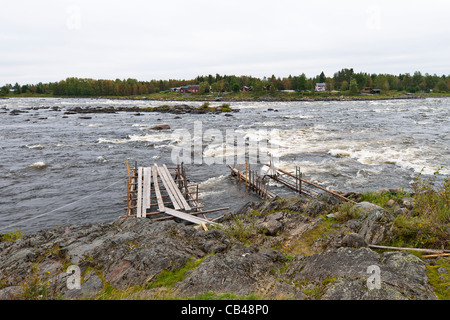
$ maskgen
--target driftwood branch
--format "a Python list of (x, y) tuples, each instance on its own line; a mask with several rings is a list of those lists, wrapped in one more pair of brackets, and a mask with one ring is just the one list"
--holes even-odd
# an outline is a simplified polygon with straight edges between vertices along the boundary
[(375, 245), (369, 244), (368, 246), (369, 248), (378, 249), (396, 250), (405, 251), (415, 251), (427, 253), (440, 254), (450, 253), (450, 250), (445, 250), (429, 249), (415, 248), (397, 247), (383, 246), (379, 245)]

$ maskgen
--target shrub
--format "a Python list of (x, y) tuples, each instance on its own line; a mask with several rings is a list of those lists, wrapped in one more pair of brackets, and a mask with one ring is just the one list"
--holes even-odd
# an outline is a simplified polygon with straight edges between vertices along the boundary
[(424, 179), (419, 174), (412, 186), (415, 204), (413, 208), (408, 216), (402, 215), (395, 217), (394, 222), (394, 237), (393, 242), (397, 245), (432, 248), (439, 249), (450, 247), (448, 238), (450, 218), (450, 179), (448, 178), (439, 183), (436, 180), (436, 175), (430, 178)]
[(0, 236), (1, 241), (9, 241), (13, 242), (21, 238), (22, 238), (23, 235), (22, 235), (21, 231), (12, 231), (10, 232), (9, 232)]

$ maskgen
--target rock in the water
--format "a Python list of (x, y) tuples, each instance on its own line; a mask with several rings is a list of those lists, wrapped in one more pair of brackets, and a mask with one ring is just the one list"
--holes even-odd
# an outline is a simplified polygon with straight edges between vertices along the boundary
[(170, 129), (170, 125), (166, 124), (160, 124), (162, 125), (157, 125), (151, 128), (151, 130), (168, 130)]

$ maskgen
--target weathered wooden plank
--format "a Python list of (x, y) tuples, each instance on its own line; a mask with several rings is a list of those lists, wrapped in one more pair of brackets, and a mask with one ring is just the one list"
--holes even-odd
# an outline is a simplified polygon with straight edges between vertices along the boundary
[(150, 168), (144, 168), (143, 171), (143, 197), (142, 212), (141, 216), (145, 218), (146, 216), (146, 212), (147, 208), (150, 208), (150, 185), (151, 181)]
[(151, 172), (151, 168), (146, 168), (146, 173), (148, 177), (148, 200), (147, 207), (145, 208), (150, 209), (151, 207), (151, 180), (152, 180), (151, 176), (152, 176)]
[(179, 203), (177, 198), (174, 194), (172, 187), (165, 174), (161, 167), (156, 166), (158, 171), (159, 176), (160, 176), (164, 186), (174, 206), (175, 210), (179, 210), (182, 208)]
[(142, 209), (142, 185), (143, 167), (139, 167), (138, 170), (138, 185), (137, 204), (137, 211), (136, 213), (137, 217), (141, 217)]
[(156, 197), (157, 197), (158, 209), (161, 212), (165, 212), (165, 208), (163, 199), (160, 192), (158, 179), (157, 168), (158, 167), (154, 166), (152, 168), (153, 177), (153, 181), (155, 193)]
[(198, 217), (182, 212), (178, 211), (168, 208), (167, 207), (165, 213), (178, 218), (194, 223), (201, 225), (203, 223), (202, 222), (206, 224), (206, 223), (215, 224), (214, 222), (204, 219)]
[(165, 164), (163, 164), (163, 168), (167, 175), (169, 179), (169, 181), (172, 185), (174, 192), (175, 190), (176, 195), (180, 201), (182, 206), (186, 210), (191, 210), (191, 207), (183, 196), (180, 190), (173, 179)]

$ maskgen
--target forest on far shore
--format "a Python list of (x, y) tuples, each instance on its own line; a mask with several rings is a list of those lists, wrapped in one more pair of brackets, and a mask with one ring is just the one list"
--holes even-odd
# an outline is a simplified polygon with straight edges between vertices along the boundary
[(214, 75), (198, 76), (194, 79), (174, 80), (176, 79), (141, 81), (134, 79), (124, 79), (108, 80), (72, 77), (56, 82), (32, 84), (6, 84), (0, 88), (0, 96), (6, 97), (34, 95), (61, 96), (77, 96), (88, 97), (113, 96), (111, 97), (146, 95), (157, 93), (168, 92), (171, 88), (194, 84), (200, 85), (200, 91), (197, 95), (213, 92), (217, 93), (224, 92), (240, 92), (244, 86), (251, 87), (254, 95), (269, 89), (273, 95), (280, 91), (309, 92), (314, 91), (316, 83), (326, 83), (326, 92), (333, 92), (337, 91), (354, 95), (369, 87), (379, 89), (386, 93), (392, 91), (411, 93), (428, 93), (433, 92), (450, 93), (450, 75), (446, 76), (431, 75), (427, 73), (423, 74), (419, 71), (397, 75), (385, 74), (372, 74), (361, 72), (354, 72), (353, 68), (345, 68), (328, 77), (322, 71), (318, 76), (308, 78), (304, 73), (297, 75), (280, 78), (274, 75), (262, 78), (248, 76), (222, 75), (218, 74)]

